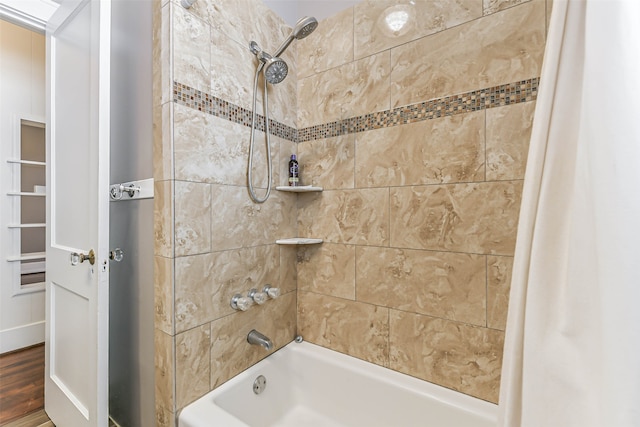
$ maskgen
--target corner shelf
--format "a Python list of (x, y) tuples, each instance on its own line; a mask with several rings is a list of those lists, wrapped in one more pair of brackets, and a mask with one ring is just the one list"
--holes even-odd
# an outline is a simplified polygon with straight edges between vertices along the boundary
[[(313, 238), (294, 237), (292, 238), (282, 239), (276, 240), (276, 244), (281, 245), (310, 245), (319, 244), (323, 243), (323, 239)], [(276, 189), (278, 191), (296, 193), (301, 193), (322, 192), (324, 187), (320, 187), (309, 185), (305, 186), (277, 186)]]
[(309, 238), (293, 237), (295, 238), (282, 239), (276, 240), (276, 244), (281, 245), (308, 245), (319, 244), (323, 242), (323, 239), (313, 238)]
[(298, 193), (317, 192), (321, 192), (323, 191), (323, 187), (318, 187), (309, 185), (307, 186), (277, 186), (276, 189), (277, 191), (290, 192)]

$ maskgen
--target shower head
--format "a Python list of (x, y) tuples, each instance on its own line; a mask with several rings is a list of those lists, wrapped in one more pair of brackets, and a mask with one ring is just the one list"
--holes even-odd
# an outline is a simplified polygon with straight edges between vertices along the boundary
[(280, 58), (276, 57), (274, 58), (270, 58), (266, 60), (264, 68), (264, 75), (268, 83), (272, 84), (276, 84), (282, 82), (286, 77), (288, 73), (288, 66), (285, 61)]
[(300, 19), (296, 24), (292, 32), (292, 36), (299, 40), (303, 39), (312, 33), (316, 29), (318, 25), (318, 21), (313, 17), (308, 17), (308, 16)]
[(285, 61), (278, 57), (272, 57), (269, 53), (262, 51), (255, 41), (251, 41), (250, 47), (251, 52), (257, 57), (260, 62), (257, 72), (263, 70), (266, 81), (271, 84), (276, 84), (282, 82), (288, 74), (288, 66)]
[(312, 33), (318, 26), (318, 22), (316, 18), (307, 16), (302, 18), (297, 22), (288, 38), (281, 45), (276, 52), (274, 56), (279, 57), (295, 39), (300, 40), (306, 37)]

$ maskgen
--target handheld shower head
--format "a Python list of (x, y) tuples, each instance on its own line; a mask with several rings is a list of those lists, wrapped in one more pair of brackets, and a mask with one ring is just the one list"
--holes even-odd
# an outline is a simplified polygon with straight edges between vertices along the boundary
[(318, 22), (316, 18), (307, 16), (302, 18), (297, 22), (288, 38), (283, 42), (274, 55), (275, 57), (279, 57), (295, 39), (300, 40), (306, 37), (312, 33), (318, 26)]
[(308, 16), (300, 19), (296, 24), (292, 32), (292, 36), (299, 40), (303, 39), (312, 33), (316, 29), (318, 25), (318, 21), (313, 17), (308, 17)]

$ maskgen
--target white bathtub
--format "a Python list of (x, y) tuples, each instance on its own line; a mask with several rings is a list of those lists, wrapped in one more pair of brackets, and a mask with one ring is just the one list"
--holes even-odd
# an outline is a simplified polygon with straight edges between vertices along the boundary
[[(311, 427), (339, 426), (396, 427), (493, 427), (496, 423), (497, 406), (493, 404), (333, 351), (306, 342), (290, 344), (186, 407), (179, 416), (179, 427), (234, 427), (238, 426)], [(261, 374), (266, 378), (266, 388), (257, 396), (253, 391), (254, 380)]]

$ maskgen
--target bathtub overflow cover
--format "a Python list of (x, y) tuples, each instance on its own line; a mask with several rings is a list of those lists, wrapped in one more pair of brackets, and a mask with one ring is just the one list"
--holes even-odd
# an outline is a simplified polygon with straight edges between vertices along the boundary
[(254, 381), (253, 386), (253, 391), (256, 395), (260, 394), (265, 390), (266, 386), (266, 379), (263, 375), (259, 375)]

